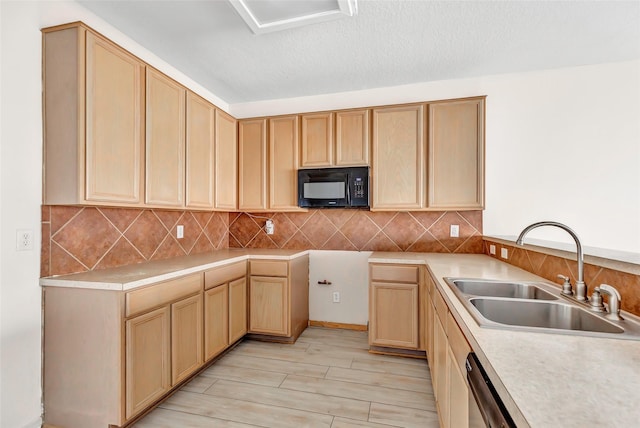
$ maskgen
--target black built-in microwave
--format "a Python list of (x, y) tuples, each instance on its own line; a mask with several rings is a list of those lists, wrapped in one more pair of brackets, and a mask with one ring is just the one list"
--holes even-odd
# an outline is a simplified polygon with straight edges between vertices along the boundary
[(331, 208), (335, 207), (350, 208), (369, 208), (369, 167), (347, 167), (343, 168), (304, 169), (298, 170), (298, 206), (308, 208)]

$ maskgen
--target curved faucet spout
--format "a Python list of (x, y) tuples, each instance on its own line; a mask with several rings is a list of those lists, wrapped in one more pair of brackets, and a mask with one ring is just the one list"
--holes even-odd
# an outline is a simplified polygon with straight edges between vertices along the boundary
[(557, 227), (567, 232), (574, 240), (576, 245), (577, 251), (578, 277), (576, 285), (576, 300), (586, 301), (587, 289), (584, 280), (584, 260), (582, 246), (580, 240), (575, 232), (570, 228), (562, 223), (551, 221), (541, 221), (530, 225), (523, 229), (516, 241), (516, 245), (523, 245), (523, 240), (526, 234), (533, 229), (543, 226), (552, 226)]

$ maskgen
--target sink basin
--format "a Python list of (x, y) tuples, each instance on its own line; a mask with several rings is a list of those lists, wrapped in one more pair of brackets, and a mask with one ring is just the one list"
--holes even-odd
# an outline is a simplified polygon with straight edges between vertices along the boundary
[(537, 286), (532, 283), (488, 280), (464, 279), (455, 279), (447, 278), (447, 283), (451, 284), (461, 292), (468, 295), (491, 297), (497, 297), (521, 299), (550, 300), (556, 300), (559, 298)]
[(559, 302), (516, 300), (508, 300), (476, 298), (468, 300), (481, 316), (496, 323), (515, 326), (545, 328), (619, 334), (625, 332), (623, 329), (602, 318), (579, 307)]

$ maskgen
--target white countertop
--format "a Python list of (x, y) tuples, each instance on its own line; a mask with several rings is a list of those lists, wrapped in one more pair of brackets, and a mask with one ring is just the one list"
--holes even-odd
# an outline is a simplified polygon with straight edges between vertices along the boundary
[(437, 281), (437, 286), (488, 374), (511, 415), (518, 426), (545, 427), (636, 427), (640, 425), (640, 341), (625, 340), (480, 328), (475, 321), (443, 279), (443, 277), (464, 277), (521, 280), (549, 282), (535, 275), (485, 255), (401, 253), (386, 253), (376, 252), (369, 258), (369, 262), (426, 264)]
[(142, 263), (109, 269), (92, 271), (67, 275), (41, 278), (40, 286), (50, 286), (125, 291), (193, 273), (201, 272), (216, 267), (248, 259), (256, 259), (291, 260), (309, 253), (305, 250), (233, 249), (212, 252)]

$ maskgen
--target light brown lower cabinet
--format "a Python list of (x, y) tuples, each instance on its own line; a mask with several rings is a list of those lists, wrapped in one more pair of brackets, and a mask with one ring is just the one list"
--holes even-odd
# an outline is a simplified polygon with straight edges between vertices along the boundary
[(172, 386), (177, 384), (189, 376), (203, 364), (203, 297), (201, 293), (199, 294), (172, 304), (171, 307), (171, 350)]
[(371, 263), (370, 268), (369, 307), (369, 343), (371, 347), (394, 348), (421, 351), (423, 356), (426, 349), (425, 330), (421, 323), (426, 314), (424, 298), (426, 292), (422, 280), (421, 269), (418, 265), (383, 264)]
[(129, 418), (143, 410), (163, 395), (170, 387), (170, 330), (169, 326), (170, 312), (169, 307), (165, 306), (126, 321), (126, 361), (125, 365), (126, 383), (126, 418)]
[(205, 359), (207, 361), (219, 354), (229, 345), (229, 335), (228, 284), (224, 283), (208, 290), (204, 294), (204, 311), (205, 333), (204, 339)]
[(436, 405), (440, 419), (440, 426), (446, 428), (467, 428), (469, 424), (469, 388), (466, 378), (466, 371), (465, 364), (466, 358), (471, 349), (455, 319), (449, 311), (444, 300), (438, 291), (434, 288), (431, 295), (434, 302), (432, 309), (433, 317), (433, 353), (430, 357), (430, 364), (434, 394), (436, 398)]
[(309, 260), (307, 255), (289, 261), (277, 260), (251, 260), (249, 264), (250, 277), (249, 284), (249, 321), (248, 332), (255, 336), (261, 337), (270, 336), (277, 340), (290, 342), (295, 340), (307, 326), (309, 318), (308, 314), (309, 298), (308, 290)]
[(251, 308), (250, 317), (250, 331), (256, 333), (285, 336), (289, 335), (288, 311), (288, 278), (274, 277), (251, 276), (250, 283)]
[(205, 361), (209, 361), (245, 335), (247, 331), (246, 271), (247, 267), (246, 261), (236, 263), (210, 270), (205, 272), (204, 314), (204, 337)]
[(229, 343), (234, 343), (245, 335), (248, 329), (247, 322), (247, 285), (246, 276), (229, 282)]
[[(229, 329), (228, 318), (215, 319), (229, 307), (228, 292), (222, 292), (224, 302), (218, 303), (217, 287), (204, 292), (203, 273), (196, 273), (129, 291), (117, 291), (54, 287), (44, 287), (44, 420), (46, 424), (71, 428), (123, 426), (142, 413), (204, 366), (204, 347), (206, 342), (210, 355), (215, 328), (222, 329), (225, 344), (217, 348), (213, 354), (217, 355), (228, 346)], [(246, 261), (233, 269), (241, 271), (240, 278), (234, 277), (231, 288), (241, 304), (233, 304), (233, 308), (240, 308), (237, 317), (246, 326), (246, 302), (242, 304), (245, 294)], [(236, 338), (243, 328), (235, 328)], [(205, 341), (205, 329), (209, 336)]]

